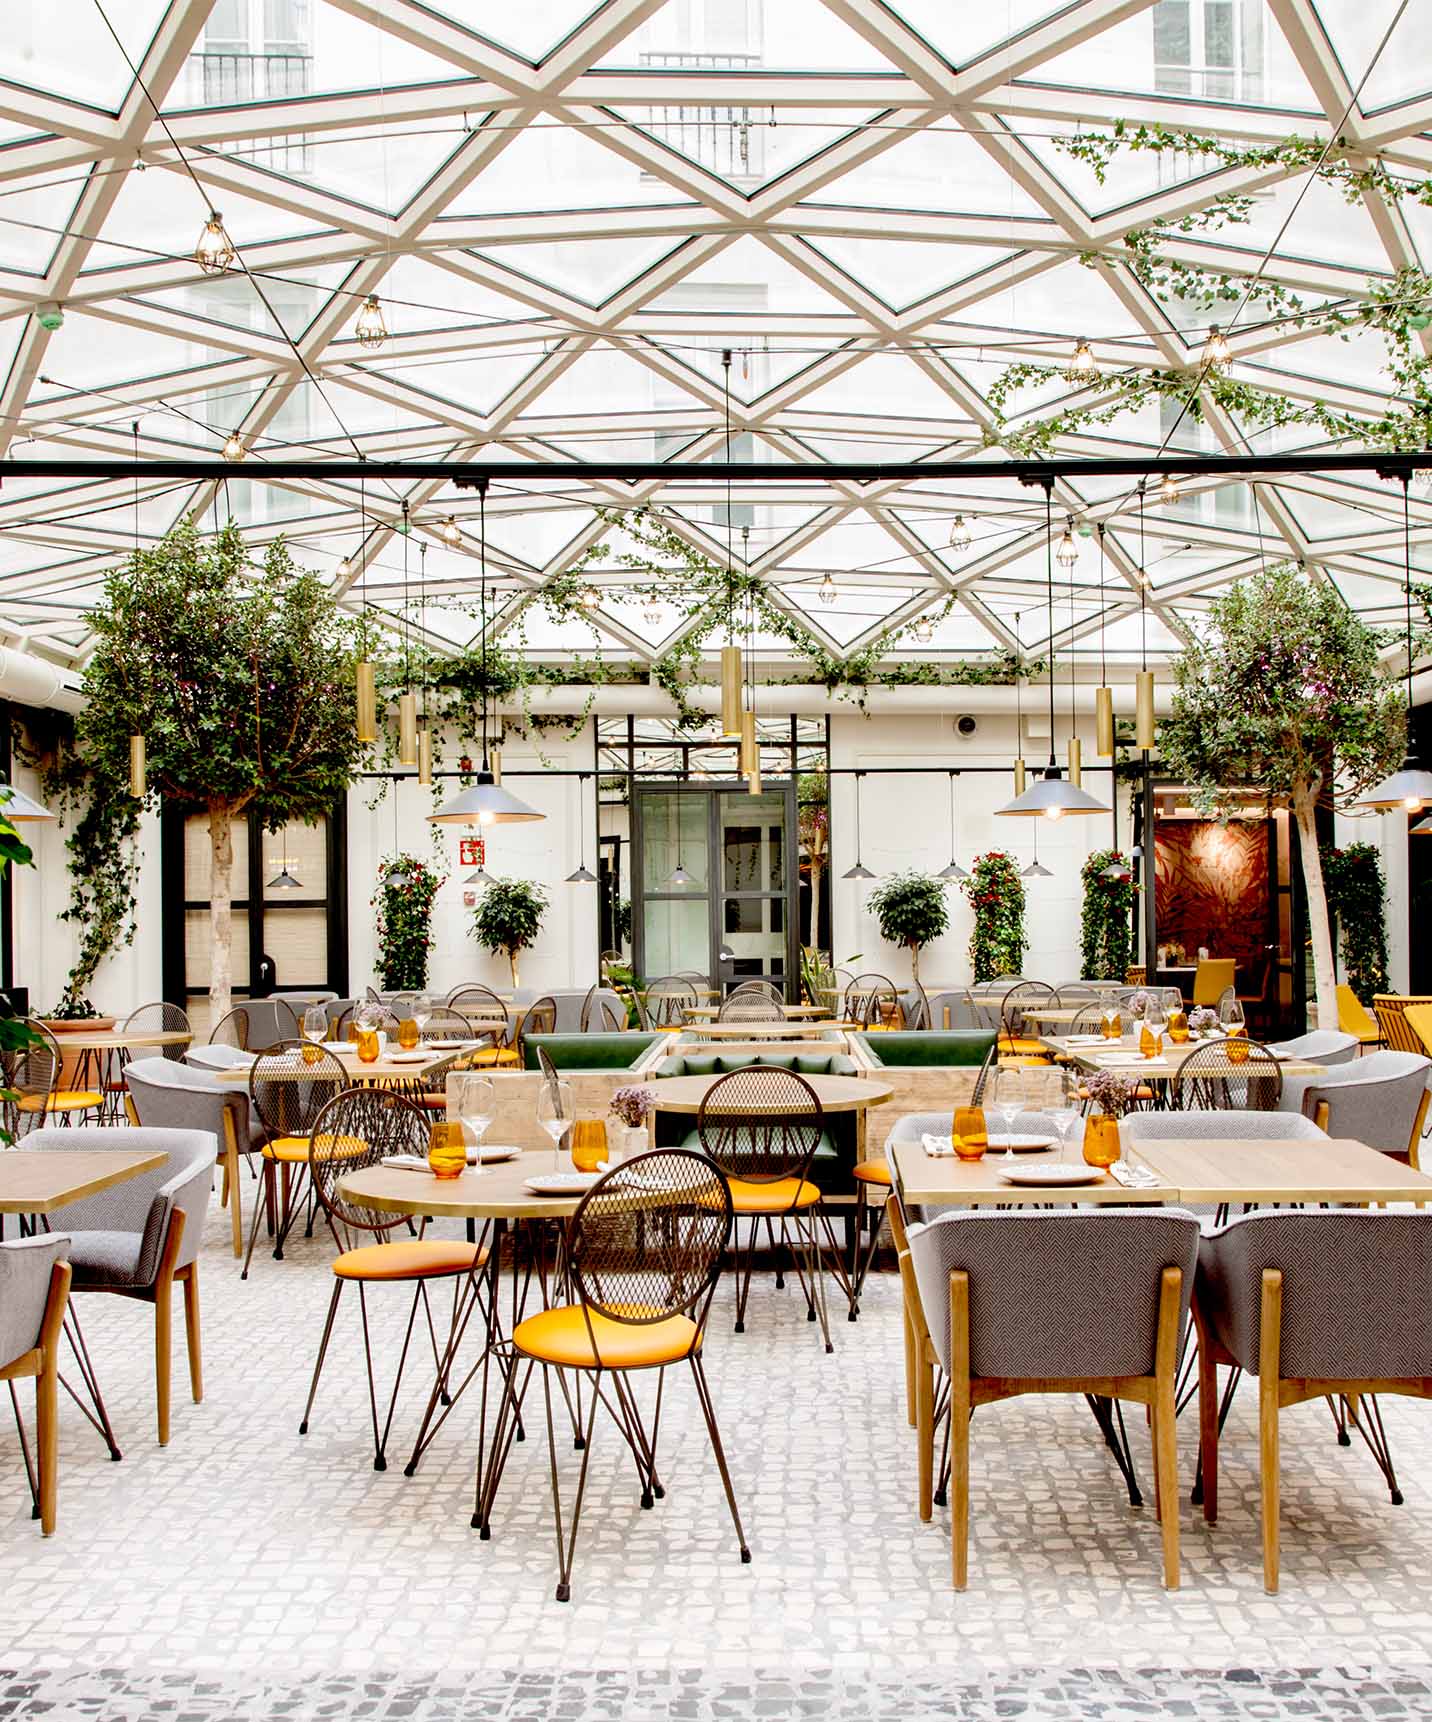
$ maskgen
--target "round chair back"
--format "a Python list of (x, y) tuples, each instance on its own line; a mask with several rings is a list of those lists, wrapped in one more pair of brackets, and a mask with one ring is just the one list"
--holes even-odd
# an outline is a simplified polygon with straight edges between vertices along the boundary
[[(27, 1018), (25, 1024), (34, 1038), (29, 1046), (0, 1052), (0, 1072), (4, 1086), (14, 1098), (4, 1099), (4, 1125), (13, 1137), (44, 1124), (50, 1100), (57, 1086), (63, 1061), (58, 1043), (52, 1032), (36, 1019)], [(31, 1103), (23, 1111), (19, 1108), (22, 1101)]]
[(587, 1192), (568, 1226), (568, 1259), (583, 1306), (613, 1321), (645, 1326), (691, 1310), (700, 1330), (717, 1281), (732, 1222), (732, 1200), (726, 1180), (707, 1157), (686, 1150), (662, 1149), (638, 1157), (609, 1172)]
[(511, 1019), (507, 1004), (489, 988), (480, 984), (469, 984), (454, 989), (446, 1001), (448, 1008), (459, 1013), (469, 1020), (497, 1022), (501, 1024), (500, 1044), (507, 1044), (510, 1037)]
[(1046, 983), (1035, 981), (1022, 981), (1005, 993), (1001, 1007), (1001, 1029), (1009, 1037), (1019, 1037), (1038, 1032), (1038, 1025), (1032, 1023), (1027, 1026), (1023, 1007), (1051, 1004), (1054, 997), (1054, 989)]
[(790, 1178), (803, 1178), (823, 1134), (823, 1107), (812, 1085), (799, 1074), (777, 1067), (756, 1065), (722, 1076), (708, 1089), (698, 1110), (697, 1127), (702, 1150), (726, 1176), (754, 1183), (775, 1182)]
[(235, 1007), (210, 1030), (209, 1045), (224, 1044), (246, 1051), (248, 1044), (248, 1012), (242, 1007)]
[(763, 991), (747, 993), (737, 991), (729, 995), (719, 1008), (718, 1017), (719, 1022), (783, 1022), (785, 1018), (783, 1007)]
[(351, 1248), (366, 1235), (383, 1234), (406, 1222), (406, 1216), (368, 1207), (341, 1194), (339, 1187), (344, 1177), (379, 1164), (387, 1155), (406, 1154), (427, 1157), (430, 1130), (425, 1114), (407, 1097), (392, 1089), (370, 1086), (347, 1089), (325, 1101), (314, 1116), (308, 1160), (312, 1185), (342, 1249)]
[(524, 1037), (529, 1034), (554, 1034), (556, 1030), (557, 1003), (552, 996), (543, 996), (526, 1008), (522, 1021), (522, 1033)]
[(885, 1019), (888, 1007), (893, 1005), (895, 1012), (899, 1012), (899, 992), (894, 982), (887, 977), (874, 972), (858, 975), (847, 985), (842, 1003), (842, 1017), (866, 1027), (882, 1024)]
[(1282, 1096), (1283, 1077), (1278, 1059), (1264, 1044), (1239, 1040), (1238, 1045), (1247, 1047), (1247, 1057), (1238, 1063), (1228, 1057), (1228, 1042), (1222, 1040), (1198, 1045), (1188, 1056), (1170, 1085), (1170, 1103), (1175, 1110), (1235, 1110), (1276, 1111)]
[(697, 1005), (698, 997), (695, 986), (690, 982), (674, 975), (656, 980), (643, 989), (645, 997), (645, 1012), (650, 1028), (680, 1028), (686, 1025), (686, 1007)]
[[(190, 1021), (184, 1009), (164, 1001), (158, 1001), (137, 1007), (123, 1020), (122, 1029), (125, 1033), (182, 1033), (193, 1035)], [(186, 1047), (181, 1041), (161, 1046), (157, 1050), (161, 1056), (172, 1061), (182, 1061)]]
[(270, 1140), (286, 1137), (309, 1137), (322, 1106), (348, 1086), (348, 1073), (336, 1054), (307, 1041), (292, 1041), (258, 1053), (249, 1076), (249, 1099)]

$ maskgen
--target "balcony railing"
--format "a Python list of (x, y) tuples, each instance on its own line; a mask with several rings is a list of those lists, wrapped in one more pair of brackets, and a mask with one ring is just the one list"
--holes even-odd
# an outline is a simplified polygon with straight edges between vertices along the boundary
[[(647, 129), (668, 146), (717, 175), (729, 179), (759, 179), (764, 177), (765, 148), (765, 120), (748, 107), (677, 103), (654, 106), (649, 111)], [(734, 53), (726, 54), (673, 51), (642, 53), (640, 63), (643, 67), (714, 71), (750, 69), (761, 64), (760, 55)]]
[[(298, 51), (255, 53), (205, 49), (190, 57), (191, 100), (208, 108), (309, 95), (311, 91), (313, 55)], [(222, 146), (228, 152), (282, 173), (298, 175), (310, 171), (309, 148), (304, 134), (278, 136), (257, 146), (234, 143)]]

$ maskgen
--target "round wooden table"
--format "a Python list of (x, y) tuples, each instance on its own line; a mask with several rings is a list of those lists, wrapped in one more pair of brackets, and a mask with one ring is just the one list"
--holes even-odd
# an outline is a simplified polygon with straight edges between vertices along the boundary
[(709, 1021), (689, 1023), (685, 1031), (689, 1035), (703, 1039), (769, 1039), (794, 1038), (815, 1039), (823, 1029), (832, 1026), (828, 1020), (815, 1021), (765, 1020), (715, 1022)]
[[(888, 1083), (844, 1075), (806, 1075), (796, 1072), (812, 1089), (826, 1112), (863, 1112), (868, 1108), (882, 1104), (892, 1096), (894, 1090)], [(657, 1110), (693, 1115), (699, 1112), (702, 1100), (714, 1084), (724, 1079), (720, 1073), (709, 1076), (688, 1076), (659, 1078), (650, 1082)]]
[[(338, 1194), (381, 1212), (416, 1217), (492, 1220), (563, 1219), (575, 1212), (582, 1192), (566, 1197), (543, 1197), (523, 1188), (527, 1178), (552, 1171), (552, 1154), (545, 1150), (524, 1152), (519, 1158), (468, 1171), (454, 1179), (438, 1179), (431, 1173), (375, 1165), (341, 1179)], [(561, 1171), (572, 1171), (570, 1157), (564, 1155)]]
[[(98, 1090), (105, 1098), (99, 1114), (100, 1121), (118, 1121), (122, 1112), (122, 1084), (120, 1078), (128, 1054), (142, 1050), (158, 1050), (175, 1046), (187, 1047), (194, 1037), (189, 1030), (88, 1030), (81, 1028), (53, 1034), (63, 1059), (56, 1079), (60, 1087), (78, 1090)], [(65, 1054), (78, 1055), (72, 1062)]]

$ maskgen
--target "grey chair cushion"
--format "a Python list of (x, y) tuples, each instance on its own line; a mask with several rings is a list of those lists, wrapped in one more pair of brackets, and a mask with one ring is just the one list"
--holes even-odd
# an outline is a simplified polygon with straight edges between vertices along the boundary
[(1432, 1376), (1432, 1212), (1385, 1213), (1350, 1210), (1281, 1210), (1245, 1215), (1204, 1239), (1200, 1252), (1198, 1281), (1200, 1306), (1231, 1355), (1249, 1372), (1258, 1373), (1261, 1326), (1262, 1273), (1270, 1267), (1283, 1274), (1279, 1370), (1282, 1376), (1324, 1379)]
[(1371, 1053), (1352, 1062), (1333, 1067), (1314, 1080), (1301, 1079), (1301, 1111), (1310, 1118), (1322, 1102), (1329, 1108), (1327, 1131), (1330, 1136), (1353, 1139), (1385, 1152), (1408, 1153), (1414, 1123), (1432, 1071), (1432, 1061), (1415, 1054), (1392, 1050)]
[(71, 1233), (71, 1257), (76, 1288), (123, 1286), (128, 1287), (142, 1283), (138, 1277), (143, 1237), (139, 1232), (92, 1230)]
[(37, 1346), (54, 1263), (68, 1258), (70, 1241), (67, 1235), (52, 1233), (29, 1238), (0, 1243), (0, 1368), (11, 1363)]
[(251, 1112), (247, 1091), (233, 1082), (221, 1082), (209, 1071), (161, 1059), (134, 1061), (125, 1069), (125, 1081), (140, 1124), (145, 1127), (204, 1130), (214, 1135), (222, 1153), (225, 1113), (231, 1117), (237, 1148), (242, 1154), (259, 1150), (265, 1139), (261, 1126)]
[(974, 1375), (1018, 1378), (1147, 1375), (1153, 1372), (1162, 1271), (1170, 1265), (1182, 1270), (1181, 1344), (1198, 1262), (1199, 1222), (1190, 1212), (1171, 1208), (1158, 1213), (958, 1212), (909, 1227), (910, 1252), (926, 1322), (943, 1368), (951, 1370), (949, 1274), (958, 1269), (970, 1275), (970, 1369)]
[(1140, 1112), (1129, 1114), (1124, 1121), (1125, 1136), (1131, 1146), (1144, 1142), (1193, 1139), (1212, 1140), (1260, 1139), (1265, 1140), (1327, 1140), (1327, 1134), (1307, 1118), (1280, 1112), (1228, 1109), (1154, 1113)]

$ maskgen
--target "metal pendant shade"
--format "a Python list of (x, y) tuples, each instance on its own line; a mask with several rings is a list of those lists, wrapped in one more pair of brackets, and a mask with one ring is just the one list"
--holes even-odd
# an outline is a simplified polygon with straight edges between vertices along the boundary
[(0, 792), (8, 791), (8, 798), (0, 803), (0, 816), (13, 823), (47, 820), (53, 820), (58, 817), (12, 784), (0, 784)]
[(1432, 815), (1428, 815), (1409, 828), (1409, 835), (1432, 835)]
[(1029, 866), (1021, 871), (1021, 878), (1045, 878), (1053, 876), (1052, 871), (1041, 864), (1036, 857)]
[(586, 780), (586, 774), (581, 774), (578, 781), (579, 866), (573, 872), (566, 876), (565, 883), (597, 883), (596, 877), (585, 865), (585, 830), (582, 805), (582, 790)]
[(488, 874), (483, 866), (479, 866), (471, 874), (464, 876), (463, 883), (473, 885), (486, 885), (492, 882), (492, 876)]
[[(268, 882), (267, 889), (272, 890), (298, 890), (302, 888), (300, 882), (289, 871), (285, 860), (280, 873)], [(394, 882), (391, 878), (388, 882)]]
[(566, 877), (565, 882), (572, 883), (597, 883), (596, 876), (583, 864)]
[(679, 863), (669, 878), (668, 883), (675, 886), (683, 887), (692, 883), (692, 878), (682, 864)]
[(494, 782), (490, 769), (477, 772), (474, 782), (428, 817), (429, 822), (470, 826), (522, 822), (540, 820), (546, 816)]
[(955, 788), (955, 779), (960, 774), (956, 771), (949, 771), (949, 798), (951, 841), (951, 859), (948, 865), (938, 873), (937, 877), (943, 880), (952, 881), (969, 877), (968, 871), (958, 864), (956, 857), (957, 850)]
[(861, 783), (865, 773), (856, 771), (856, 818), (857, 858), (854, 866), (842, 875), (842, 879), (859, 881), (875, 879), (876, 875), (864, 866), (861, 857)]

